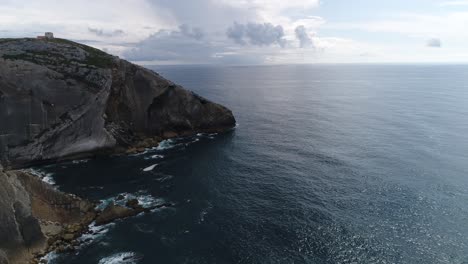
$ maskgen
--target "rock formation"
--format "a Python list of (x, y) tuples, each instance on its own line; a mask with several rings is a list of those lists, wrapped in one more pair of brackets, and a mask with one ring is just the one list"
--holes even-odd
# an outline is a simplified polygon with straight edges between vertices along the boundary
[[(0, 163), (9, 169), (18, 168), (40, 163), (107, 153), (126, 152), (156, 145), (164, 138), (189, 135), (201, 132), (224, 132), (235, 126), (235, 120), (231, 111), (220, 105), (211, 102), (169, 81), (152, 71), (84, 45), (61, 39), (0, 39)], [(130, 201), (126, 207), (113, 205), (101, 213), (94, 211), (94, 204), (74, 196), (62, 193), (42, 182), (36, 177), (21, 171), (6, 171), (0, 166), (0, 263), (24, 263), (34, 255), (36, 260), (46, 250), (66, 251), (73, 247), (72, 241), (87, 230), (88, 224), (95, 220), (103, 224), (119, 218), (131, 216), (160, 207), (173, 206), (168, 203), (145, 209), (135, 201)]]
[(80, 223), (87, 217), (94, 218), (94, 212), (93, 205), (88, 202), (71, 195), (65, 194), (56, 190), (43, 182), (38, 178), (30, 174), (19, 171), (4, 171), (0, 166), (0, 263), (24, 263), (26, 259), (31, 259), (33, 254), (40, 252), (46, 247), (49, 224), (56, 223), (57, 226)]
[(200, 132), (219, 132), (228, 130), (236, 124), (231, 111), (220, 105), (211, 102), (169, 81), (152, 71), (107, 54), (99, 50), (63, 39), (40, 40), (34, 39), (2, 39), (0, 43), (0, 119), (3, 123), (0, 127), (0, 156), (5, 164), (18, 167), (46, 161), (90, 155), (99, 152), (108, 152), (123, 151), (132, 147), (155, 145), (163, 138), (194, 134)]

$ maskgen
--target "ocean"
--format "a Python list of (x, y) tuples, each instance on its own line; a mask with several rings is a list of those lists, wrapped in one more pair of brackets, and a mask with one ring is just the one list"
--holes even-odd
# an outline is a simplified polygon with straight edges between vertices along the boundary
[(35, 169), (43, 174), (61, 190), (94, 200), (102, 200), (104, 205), (120, 194), (128, 198), (136, 197), (146, 205), (170, 202), (176, 205), (94, 229), (96, 234), (86, 237), (87, 243), (76, 253), (50, 257), (53, 263), (65, 264), (158, 263), (461, 263), (468, 263), (468, 66), (457, 65), (310, 65), (223, 67), (199, 66), (158, 66), (152, 68), (167, 78), (209, 99), (224, 105), (232, 110), (239, 124), (233, 131), (223, 134), (200, 134), (190, 138), (167, 140), (158, 147), (138, 155), (106, 157), (44, 166)]

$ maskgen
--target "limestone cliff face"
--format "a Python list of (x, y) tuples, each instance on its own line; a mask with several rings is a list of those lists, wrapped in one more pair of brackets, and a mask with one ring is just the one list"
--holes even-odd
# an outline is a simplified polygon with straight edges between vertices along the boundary
[(4, 164), (15, 166), (24, 166), (32, 163), (90, 154), (101, 151), (113, 151), (130, 147), (146, 139), (152, 139), (153, 144), (162, 138), (192, 134), (200, 132), (221, 132), (232, 128), (236, 123), (231, 111), (220, 105), (211, 102), (165, 79), (154, 72), (90, 47), (62, 39), (45, 40), (27, 39), (0, 39), (0, 157)]

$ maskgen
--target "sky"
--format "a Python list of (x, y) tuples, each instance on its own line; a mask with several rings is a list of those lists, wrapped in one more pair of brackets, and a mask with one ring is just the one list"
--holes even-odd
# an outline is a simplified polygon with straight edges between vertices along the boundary
[(54, 32), (55, 36), (76, 41), (99, 48), (114, 55), (142, 64), (226, 64), (230, 65), (328, 63), (468, 63), (468, 0), (261, 0), (76, 0), (72, 1), (42, 0), (0, 0), (0, 37), (34, 37), (48, 31)]

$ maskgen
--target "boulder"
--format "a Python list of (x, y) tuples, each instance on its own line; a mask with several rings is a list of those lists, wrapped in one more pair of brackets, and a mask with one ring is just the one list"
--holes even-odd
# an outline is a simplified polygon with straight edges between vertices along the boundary
[(119, 219), (129, 217), (138, 214), (135, 210), (122, 206), (111, 203), (99, 214), (95, 221), (97, 226), (107, 224), (117, 219)]
[(144, 208), (140, 205), (138, 200), (136, 199), (132, 199), (126, 202), (126, 206), (135, 210), (140, 210)]
[(67, 233), (62, 236), (63, 240), (68, 242), (72, 241), (75, 237), (75, 235), (71, 233)]

